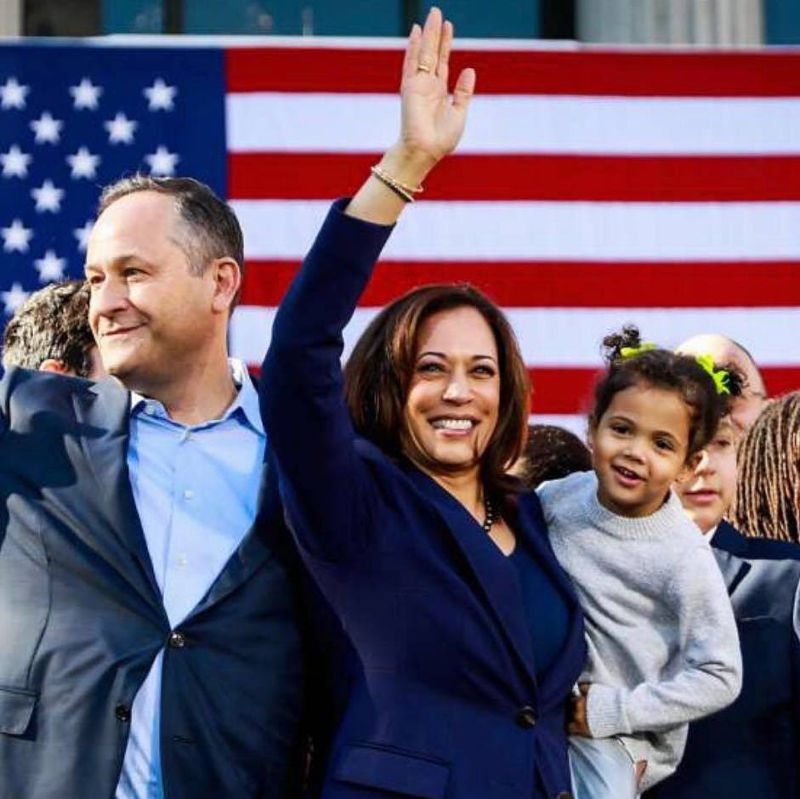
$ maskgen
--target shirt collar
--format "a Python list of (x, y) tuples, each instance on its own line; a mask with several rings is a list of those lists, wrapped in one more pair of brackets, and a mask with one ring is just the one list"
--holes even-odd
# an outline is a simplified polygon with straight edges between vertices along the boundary
[[(243, 361), (231, 357), (228, 361), (232, 377), (238, 388), (237, 396), (219, 420), (212, 421), (220, 421), (230, 417), (235, 414), (241, 416), (255, 432), (262, 436), (266, 436), (260, 412), (258, 395), (252, 380)], [(170, 419), (162, 403), (157, 400), (149, 398), (135, 392), (131, 392), (131, 399), (130, 412), (131, 416), (152, 408), (151, 413), (164, 419)]]

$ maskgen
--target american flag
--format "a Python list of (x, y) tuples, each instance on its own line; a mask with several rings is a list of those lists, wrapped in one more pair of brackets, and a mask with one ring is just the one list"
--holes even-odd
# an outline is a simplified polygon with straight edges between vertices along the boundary
[[(478, 92), (460, 150), (432, 174), (422, 199), (403, 217), (345, 338), (349, 347), (380, 306), (417, 283), (469, 279), (507, 309), (532, 373), (535, 417), (581, 430), (603, 335), (629, 321), (638, 323), (646, 338), (670, 347), (695, 332), (726, 332), (749, 348), (762, 366), (772, 394), (800, 386), (800, 54), (792, 51), (643, 51), (469, 41), (454, 55), (454, 70), (469, 63), (478, 69)], [(395, 40), (275, 40), (230, 44), (220, 47), (41, 46), (0, 47), (0, 227), (3, 239), (2, 298), (9, 312), (26, 292), (63, 274), (79, 274), (88, 222), (99, 186), (133, 170), (194, 175), (227, 196), (244, 227), (248, 275), (231, 328), (232, 352), (256, 366), (265, 352), (274, 311), (333, 198), (352, 192), (396, 135), (401, 43)]]

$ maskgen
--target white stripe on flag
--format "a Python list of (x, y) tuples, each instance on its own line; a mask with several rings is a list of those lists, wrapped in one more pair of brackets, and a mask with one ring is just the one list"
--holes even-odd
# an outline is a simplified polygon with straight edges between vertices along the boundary
[[(672, 348), (693, 334), (708, 332), (724, 333), (744, 343), (761, 366), (784, 365), (797, 361), (794, 352), (787, 358), (786, 342), (800, 342), (800, 308), (760, 309), (704, 308), (682, 309), (585, 309), (513, 308), (505, 311), (517, 335), (524, 360), (529, 367), (597, 367), (601, 364), (600, 349), (602, 338), (629, 322), (637, 324), (644, 339)], [(276, 309), (272, 307), (242, 306), (235, 311), (231, 325), (230, 339), (232, 353), (251, 364), (259, 364), (265, 353)], [(345, 357), (378, 310), (373, 308), (359, 308), (344, 333)]]
[[(800, 258), (800, 202), (751, 203), (467, 202), (432, 202), (421, 202), (405, 214), (388, 244), (383, 257), (405, 260), (486, 260), (493, 261), (539, 259), (592, 260), (760, 260)], [(231, 203), (244, 229), (247, 257), (254, 259), (302, 259), (309, 248), (331, 203), (326, 201), (276, 200), (238, 200)]]
[[(477, 95), (470, 107), (470, 123), (459, 147), (459, 154), (480, 153), (644, 154), (795, 154), (800, 152), (800, 98), (714, 98), (602, 97)], [(234, 152), (382, 152), (396, 138), (399, 107), (395, 96), (382, 94), (250, 93), (226, 96), (227, 148)]]

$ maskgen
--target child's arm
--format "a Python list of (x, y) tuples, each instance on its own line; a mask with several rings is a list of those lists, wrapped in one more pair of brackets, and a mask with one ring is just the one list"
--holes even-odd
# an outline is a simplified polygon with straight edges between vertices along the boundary
[(714, 557), (706, 544), (687, 551), (676, 569), (666, 599), (676, 611), (676, 636), (673, 645), (682, 645), (683, 666), (668, 679), (641, 683), (632, 689), (595, 683), (591, 685), (586, 702), (587, 726), (592, 737), (607, 737), (612, 735), (663, 731), (718, 711), (735, 700), (741, 688), (742, 665), (737, 630), (728, 594)]

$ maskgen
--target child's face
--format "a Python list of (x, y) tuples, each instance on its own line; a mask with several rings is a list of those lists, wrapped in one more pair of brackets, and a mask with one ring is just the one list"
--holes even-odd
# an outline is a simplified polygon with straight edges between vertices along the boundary
[(640, 517), (652, 514), (663, 504), (672, 483), (685, 472), (690, 422), (689, 409), (676, 392), (641, 383), (615, 394), (608, 409), (589, 433), (593, 463), (599, 481), (598, 498), (604, 507), (619, 515), (630, 517)]
[(687, 512), (705, 534), (717, 526), (729, 508), (735, 496), (737, 479), (736, 446), (738, 433), (729, 416), (725, 418), (721, 423), (713, 439), (702, 452), (694, 470), (675, 483), (675, 489)]

